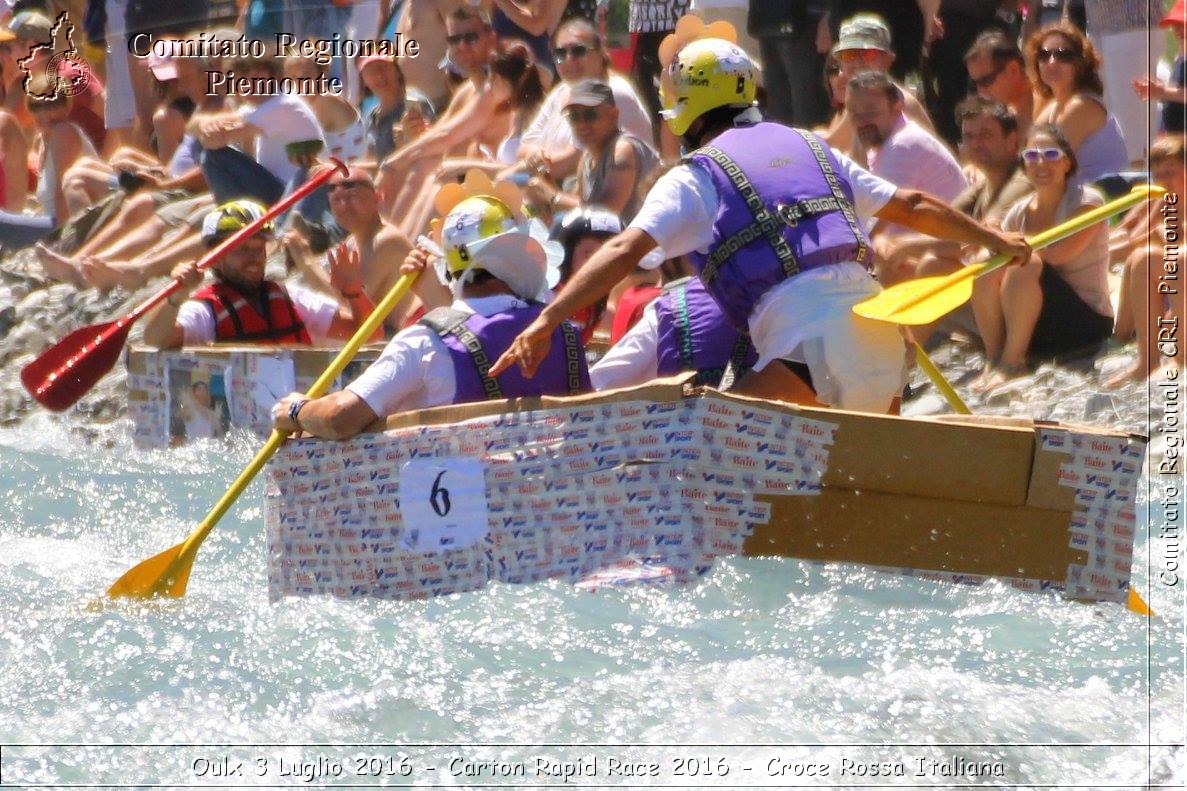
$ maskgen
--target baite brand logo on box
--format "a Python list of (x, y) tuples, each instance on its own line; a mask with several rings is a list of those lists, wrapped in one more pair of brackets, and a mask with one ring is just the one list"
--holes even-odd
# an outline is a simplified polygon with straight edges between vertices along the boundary
[(78, 95), (89, 85), (91, 69), (74, 45), (73, 38), (74, 26), (64, 10), (58, 17), (49, 31), (50, 41), (32, 45), (27, 56), (18, 60), (17, 64), (24, 74), (22, 86), (26, 94), (34, 100), (46, 102), (53, 101), (61, 97)]

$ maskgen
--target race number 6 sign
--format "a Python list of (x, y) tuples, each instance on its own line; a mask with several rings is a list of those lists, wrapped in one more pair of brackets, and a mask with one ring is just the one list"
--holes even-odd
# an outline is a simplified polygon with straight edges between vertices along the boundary
[(417, 459), (407, 462), (401, 467), (399, 481), (399, 497), (404, 526), (402, 546), (412, 552), (432, 552), (468, 547), (482, 539), (488, 531), (484, 465), (480, 459), (462, 457), (439, 459)]

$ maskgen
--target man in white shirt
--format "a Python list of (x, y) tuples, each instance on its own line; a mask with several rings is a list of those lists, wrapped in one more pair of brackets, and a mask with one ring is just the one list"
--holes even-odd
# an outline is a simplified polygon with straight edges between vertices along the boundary
[[(393, 338), (376, 361), (342, 391), (312, 400), (293, 392), (273, 407), (274, 427), (284, 431), (301, 431), (331, 439), (353, 436), (380, 417), (407, 410), (505, 397), (574, 394), (590, 389), (584, 351), (576, 329), (564, 322), (554, 331), (554, 354), (546, 361), (544, 374), (531, 382), (515, 371), (496, 377), (489, 373), (489, 363), (540, 311), (539, 299), (549, 292), (549, 256), (540, 238), (544, 231), (518, 221), (506, 203), (488, 194), (465, 198), (449, 210), (443, 223), (444, 273), (454, 298), (447, 308), (439, 307)], [(440, 285), (429, 276), (420, 276), (415, 287), (423, 304), (432, 306), (447, 304)], [(421, 271), (428, 265), (428, 250), (421, 246), (412, 251), (401, 268), (405, 272)]]
[[(919, 231), (981, 245), (1008, 254), (1014, 262), (1025, 261), (1030, 249), (1020, 234), (999, 233), (953, 211), (943, 201), (914, 190), (902, 189), (855, 166), (849, 159), (827, 150), (814, 135), (761, 121), (754, 106), (754, 70), (747, 54), (725, 39), (694, 39), (677, 51), (667, 71), (673, 83), (665, 118), (693, 156), (661, 177), (628, 228), (601, 248), (490, 369), (493, 376), (516, 363), (530, 377), (549, 350), (551, 333), (561, 320), (604, 295), (658, 244), (668, 256), (690, 254), (706, 285), (737, 328), (748, 330), (760, 358), (737, 388), (748, 395), (884, 413), (892, 408), (904, 381), (905, 347), (896, 327), (855, 317), (851, 307), (880, 291), (861, 261), (869, 252), (859, 218), (877, 218), (905, 224)], [(806, 363), (812, 386), (791, 369), (790, 363)], [(803, 195), (785, 194), (798, 179), (806, 185)]]
[[(237, 112), (197, 113), (190, 120), (187, 131), (194, 134), (201, 148), (199, 159), (203, 174), (217, 202), (221, 203), (239, 198), (249, 198), (266, 205), (274, 204), (284, 193), (287, 186), (302, 176), (313, 163), (315, 155), (325, 147), (324, 133), (315, 115), (302, 97), (281, 92), (273, 95), (247, 95)], [(281, 60), (273, 58), (238, 60), (233, 70), (237, 76), (248, 77), (255, 86), (255, 81), (281, 77)]]

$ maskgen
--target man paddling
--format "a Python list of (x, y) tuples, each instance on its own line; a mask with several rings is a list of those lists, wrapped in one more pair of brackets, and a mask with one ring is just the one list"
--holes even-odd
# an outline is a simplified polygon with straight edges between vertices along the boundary
[[(279, 344), (283, 343), (306, 344), (348, 339), (374, 308), (363, 288), (357, 254), (341, 248), (331, 256), (331, 282), (341, 295), (342, 301), (296, 286), (287, 286), (265, 279), (266, 245), (273, 228), (270, 222), (211, 266), (216, 280), (199, 290), (203, 275), (193, 262), (177, 266), (171, 275), (184, 285), (148, 315), (144, 333), (145, 343), (161, 350), (220, 342)], [(224, 203), (204, 217), (202, 241), (211, 249), (264, 215), (265, 208), (249, 199)]]
[(1000, 233), (959, 214), (931, 195), (898, 188), (860, 168), (807, 132), (763, 121), (755, 105), (755, 68), (745, 52), (726, 39), (702, 37), (685, 44), (670, 38), (665, 44), (670, 64), (665, 78), (666, 122), (691, 154), (657, 181), (628, 229), (606, 243), (490, 369), (497, 375), (515, 363), (530, 377), (545, 359), (556, 327), (568, 316), (604, 295), (658, 244), (668, 256), (689, 255), (705, 285), (737, 329), (748, 331), (760, 357), (740, 383), (739, 392), (762, 397), (875, 412), (891, 410), (905, 379), (906, 349), (897, 327), (853, 316), (851, 307), (880, 291), (867, 271), (871, 253), (865, 231), (871, 217), (1008, 254), (1015, 263), (1028, 259), (1030, 249), (1021, 235)]
[[(584, 349), (577, 330), (567, 322), (559, 322), (552, 331), (551, 352), (542, 362), (541, 376), (530, 380), (511, 370), (495, 378), (489, 372), (490, 361), (505, 351), (511, 340), (539, 315), (550, 288), (548, 255), (540, 239), (519, 222), (506, 202), (491, 195), (475, 195), (460, 201), (448, 211), (443, 224), (444, 274), (454, 298), (450, 307), (438, 308), (393, 338), (376, 361), (343, 391), (312, 400), (293, 392), (273, 407), (274, 427), (286, 431), (299, 431), (333, 440), (353, 436), (380, 417), (406, 410), (500, 398), (540, 395), (571, 395), (591, 389)], [(406, 259), (403, 272), (425, 269), (429, 256), (419, 246)], [(435, 299), (424, 287), (433, 285), (429, 277), (419, 277), (421, 301), (431, 305)]]

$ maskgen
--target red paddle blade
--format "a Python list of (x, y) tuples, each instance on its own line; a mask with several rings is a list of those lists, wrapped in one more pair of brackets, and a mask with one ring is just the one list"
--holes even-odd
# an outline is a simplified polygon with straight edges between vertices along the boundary
[(109, 371), (118, 359), (131, 326), (131, 322), (117, 321), (87, 326), (72, 332), (23, 368), (21, 374), (22, 383), (33, 398), (48, 409), (61, 412), (73, 405)]

